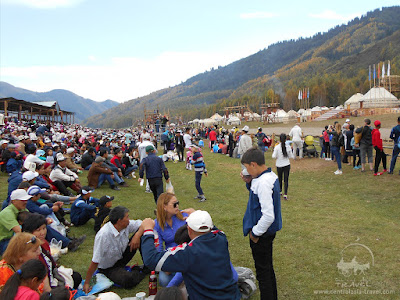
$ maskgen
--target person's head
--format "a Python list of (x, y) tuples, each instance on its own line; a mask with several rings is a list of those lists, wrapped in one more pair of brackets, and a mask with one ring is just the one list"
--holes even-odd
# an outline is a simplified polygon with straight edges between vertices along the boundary
[(73, 157), (75, 153), (75, 149), (71, 147), (72, 148), (67, 148), (66, 153), (71, 157)]
[(27, 211), (22, 211), (17, 214), (17, 222), (22, 226), (31, 213)]
[(16, 189), (11, 193), (10, 198), (11, 202), (19, 211), (25, 209), (27, 204), (27, 202), (32, 196), (29, 195), (25, 189)]
[(325, 127), (325, 130), (329, 130), (327, 129), (329, 128), (327, 124)]
[(189, 133), (190, 132), (190, 128), (188, 127), (185, 129), (186, 133)]
[(365, 121), (364, 122), (366, 126), (370, 126), (371, 122), (371, 120), (367, 118), (363, 120)]
[(52, 167), (50, 163), (46, 162), (43, 166), (43, 174), (48, 175), (51, 173)]
[(335, 131), (339, 134), (341, 132), (341, 128), (342, 128), (340, 124), (341, 123), (336, 123), (335, 127)]
[(88, 149), (88, 153), (92, 156), (94, 157), (96, 155), (95, 148), (91, 147)]
[(167, 193), (162, 193), (159, 197), (157, 201), (157, 219), (159, 224), (162, 229), (164, 229), (164, 228), (167, 218), (171, 218), (174, 214), (175, 215), (179, 218), (177, 219), (183, 220), (183, 218), (182, 214), (179, 209), (179, 202), (176, 197), (174, 193), (165, 192)]
[(154, 299), (157, 300), (183, 300), (185, 299), (182, 292), (180, 288), (176, 286), (171, 286), (173, 287), (166, 287), (158, 291)]
[(57, 163), (61, 168), (65, 168), (67, 164), (66, 157), (65, 159), (64, 155), (60, 152), (56, 154), (56, 159)]
[(381, 126), (381, 122), (378, 120), (377, 119), (374, 123), (374, 125), (378, 130)]
[(350, 124), (349, 126), (349, 130), (352, 131), (354, 131), (355, 126), (353, 125), (355, 124)]
[(258, 132), (262, 132), (262, 128), (260, 127), (258, 127)]
[(257, 148), (250, 148), (250, 149), (246, 151), (243, 155), (241, 159), (241, 163), (245, 166), (249, 174), (254, 178), (261, 174), (262, 171), (266, 168), (265, 164), (265, 160), (264, 153), (260, 150)]
[(27, 261), (31, 259), (38, 259), (40, 252), (40, 245), (43, 243), (32, 234), (23, 232), (21, 232), (14, 235), (11, 239), (3, 255), (3, 259), (9, 264), (15, 267), (19, 267), (20, 266)]
[(40, 260), (36, 259), (31, 259), (24, 263), (7, 281), (0, 295), (0, 298), (6, 300), (10, 300), (14, 299), (18, 291), (19, 286), (23, 285), (35, 291), (43, 281), (47, 274), (46, 268)]
[(87, 199), (88, 199), (91, 197), (91, 193), (95, 190), (89, 186), (83, 186), (81, 190), (82, 198)]
[(31, 213), (28, 217), (24, 223), (22, 227), (22, 231), (25, 232), (33, 234), (33, 235), (44, 243), (47, 232), (47, 221), (45, 217), (44, 216), (37, 213)]
[[(35, 182), (36, 178), (39, 174), (35, 171), (27, 171), (23, 173), (22, 177), (22, 181), (24, 181), (28, 182), (32, 185)], [(35, 167), (36, 169), (36, 164)]]
[(25, 189), (27, 191), (31, 185), (30, 184), (29, 182), (25, 181), (21, 182), (18, 186), (18, 189)]
[(102, 196), (99, 200), (99, 204), (101, 208), (102, 207), (111, 208), (112, 206), (112, 202), (114, 199), (114, 197), (112, 196), (104, 195), (106, 196)]
[(154, 151), (154, 147), (151, 145), (148, 146), (147, 145), (145, 149), (146, 153), (153, 153)]
[(129, 225), (129, 210), (125, 207), (121, 206), (117, 206), (111, 210), (109, 215), (109, 219), (110, 221), (116, 228), (121, 230), (125, 228)]
[(46, 292), (41, 295), (40, 300), (67, 300), (72, 299), (71, 297), (76, 291), (74, 292), (69, 290), (67, 287), (63, 286), (59, 286), (51, 290), (51, 292)]
[(197, 236), (203, 235), (210, 232), (213, 227), (213, 223), (212, 219), (210, 215), (207, 211), (197, 210), (195, 212), (191, 213), (187, 219), (186, 219), (188, 230), (188, 234), (191, 239), (193, 239)]
[(280, 140), (282, 152), (284, 157), (288, 157), (287, 149), (286, 148), (286, 144), (285, 144), (287, 139), (287, 135), (285, 133), (281, 133), (283, 134), (280, 134)]
[(115, 150), (114, 153), (117, 157), (121, 158), (123, 155), (123, 151), (122, 153), (121, 148), (119, 148)]
[(242, 130), (243, 133), (246, 134), (248, 133), (249, 129), (250, 128), (246, 125), (245, 125)]
[(95, 163), (102, 164), (105, 160), (105, 158), (101, 156), (98, 156), (97, 158), (96, 156)]
[(188, 229), (186, 224), (178, 228), (178, 229), (175, 234), (174, 238), (174, 242), (178, 245), (185, 243), (187, 243), (191, 240), (188, 234)]
[(101, 149), (99, 155), (104, 158), (107, 158), (108, 156), (108, 150), (103, 148), (102, 151)]
[(31, 200), (34, 201), (36, 201), (40, 199), (42, 193), (45, 193), (46, 191), (45, 189), (41, 189), (40, 187), (36, 185), (33, 185), (29, 187), (27, 191), (28, 195), (32, 196)]
[(197, 146), (193, 144), (191, 146), (191, 151), (192, 153), (199, 152), (200, 151), (200, 147)]

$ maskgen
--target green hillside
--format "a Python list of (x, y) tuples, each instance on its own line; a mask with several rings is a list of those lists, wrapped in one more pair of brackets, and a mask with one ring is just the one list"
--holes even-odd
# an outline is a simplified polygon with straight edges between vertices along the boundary
[(340, 105), (353, 94), (359, 92), (364, 93), (369, 89), (368, 74), (368, 65), (391, 60), (391, 74), (400, 74), (400, 6), (375, 10), (351, 21), (345, 25), (337, 26), (324, 33), (317, 33), (312, 37), (279, 42), (250, 56), (230, 64), (195, 76), (180, 85), (154, 92), (147, 96), (131, 100), (86, 120), (86, 125), (94, 127), (123, 127), (130, 126), (134, 120), (140, 119), (143, 115), (144, 103), (147, 109), (156, 109), (158, 104), (161, 111), (170, 110), (171, 117), (178, 114), (187, 120), (197, 117), (203, 118), (223, 109), (225, 105), (248, 104), (252, 110), (259, 112), (261, 101), (279, 101), (284, 109), (297, 109), (297, 95), (300, 88), (309, 87), (312, 105)]

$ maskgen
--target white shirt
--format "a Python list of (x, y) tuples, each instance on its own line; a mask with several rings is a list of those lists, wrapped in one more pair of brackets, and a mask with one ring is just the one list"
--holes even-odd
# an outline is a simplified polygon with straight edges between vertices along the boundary
[(145, 157), (149, 156), (148, 155), (145, 149), (146, 149), (146, 147), (150, 145), (153, 146), (155, 145), (149, 141), (145, 140), (143, 142), (139, 144), (138, 149), (140, 159), (140, 163)]
[(128, 227), (118, 232), (114, 226), (111, 222), (107, 222), (99, 231), (96, 235), (94, 244), (92, 262), (98, 263), (98, 268), (102, 269), (106, 269), (114, 266), (116, 262), (122, 258), (123, 254), (127, 247), (129, 243), (129, 235), (134, 232), (138, 230), (142, 222), (141, 220), (130, 220)]
[(286, 144), (286, 149), (288, 156), (286, 157), (283, 156), (282, 148), (282, 144), (277, 144), (279, 145), (276, 145), (273, 152), (272, 157), (276, 159), (276, 167), (280, 167), (278, 168), (284, 167), (290, 165), (290, 158), (294, 159), (294, 156), (291, 148), (290, 145)]
[(250, 136), (246, 134), (243, 134), (240, 138), (238, 146), (238, 153), (239, 155), (243, 155), (246, 151), (252, 147), (252, 140)]
[(302, 132), (301, 128), (297, 125), (295, 125), (291, 130), (289, 134), (293, 141), (296, 142), (300, 142), (302, 139)]
[(185, 148), (190, 148), (192, 144), (192, 136), (189, 134), (185, 133), (183, 136), (184, 141), (185, 145)]

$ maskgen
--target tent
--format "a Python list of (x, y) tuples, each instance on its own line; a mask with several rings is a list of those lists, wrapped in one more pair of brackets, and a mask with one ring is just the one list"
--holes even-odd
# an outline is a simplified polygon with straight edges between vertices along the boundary
[(241, 122), (239, 118), (234, 116), (233, 116), (229, 118), (227, 122), (227, 125), (232, 125), (237, 126), (241, 124)]
[(212, 117), (211, 115), (211, 119), (212, 119), (218, 122), (221, 121), (222, 121), (223, 117), (217, 113), (215, 113)]
[(291, 111), (288, 111), (288, 114), (289, 118), (293, 118), (291, 119), (296, 118), (299, 116), (297, 112), (293, 110), (289, 110)]
[(284, 111), (285, 110), (280, 109), (278, 110), (277, 111), (275, 115), (276, 117), (276, 121), (279, 122), (284, 122), (288, 121), (289, 117), (289, 114)]
[(371, 89), (362, 97), (361, 96), (360, 102), (363, 102), (363, 108), (382, 108), (399, 107), (400, 105), (400, 100), (399, 100), (392, 94), (384, 88), (382, 87), (375, 87)]
[(205, 119), (199, 120), (199, 124), (206, 126), (206, 127), (214, 125), (218, 123), (217, 121), (210, 118)]
[(363, 96), (363, 94), (359, 93), (352, 95), (348, 100), (347, 99), (344, 103), (344, 107), (347, 108), (349, 105), (350, 107), (350, 109), (359, 109), (360, 107), (360, 100)]

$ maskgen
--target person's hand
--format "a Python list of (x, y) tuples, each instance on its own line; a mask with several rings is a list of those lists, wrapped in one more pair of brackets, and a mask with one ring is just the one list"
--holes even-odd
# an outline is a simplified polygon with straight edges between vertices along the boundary
[(166, 181), (166, 183), (169, 183), (170, 181), (169, 177)]
[(111, 178), (114, 179), (115, 175), (114, 177), (114, 174), (111, 174)]
[[(191, 208), (188, 208), (183, 210), (182, 209), (182, 213), (187, 213), (189, 215), (194, 212), (195, 212), (195, 209)], [(186, 218), (188, 217), (184, 217), (184, 220), (188, 219)]]
[(47, 224), (48, 225), (52, 224), (53, 223), (53, 219), (49, 218), (46, 218)]
[(53, 204), (56, 205), (60, 207), (61, 208), (62, 207), (64, 203), (62, 201), (58, 201)]
[(138, 249), (140, 246), (140, 241), (141, 235), (135, 234), (132, 238), (129, 244), (130, 248), (131, 253), (134, 250)]
[(78, 179), (76, 179), (76, 183), (80, 183), (80, 180)]
[(83, 290), (87, 295), (91, 290), (90, 283), (85, 281), (83, 288)]
[(155, 226), (155, 222), (154, 220), (150, 218), (147, 218), (142, 221), (142, 225), (140, 226), (142, 226), (144, 230), (153, 230)]
[(242, 180), (247, 183), (250, 183), (252, 179), (252, 177), (247, 175), (243, 175), (242, 171), (240, 174)]
[(208, 176), (208, 172), (206, 172), (203, 174), (207, 177)]
[(52, 209), (53, 211), (54, 212), (58, 212), (60, 208), (58, 205), (53, 205)]
[(121, 171), (118, 171), (118, 176), (121, 177), (123, 176)]
[(254, 237), (251, 231), (250, 234), (250, 239), (255, 243), (257, 243), (259, 239), (259, 237)]

